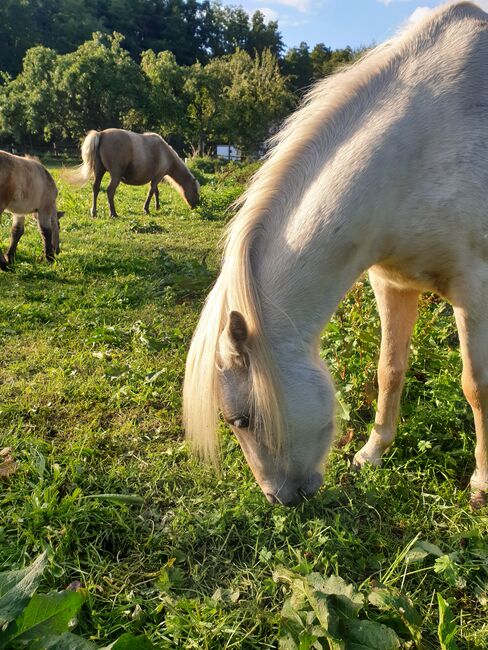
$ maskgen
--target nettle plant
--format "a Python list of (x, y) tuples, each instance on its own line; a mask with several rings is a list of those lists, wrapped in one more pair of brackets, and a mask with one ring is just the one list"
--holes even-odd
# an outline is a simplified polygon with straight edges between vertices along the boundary
[[(0, 572), (0, 647), (4, 650), (15, 650), (19, 648), (28, 648), (32, 650), (95, 650), (101, 647), (71, 632), (77, 623), (77, 615), (86, 599), (86, 593), (76, 581), (63, 591), (54, 591), (44, 594), (36, 593), (40, 581), (48, 563), (48, 553), (44, 552), (26, 569)], [(101, 650), (149, 650), (155, 646), (145, 637), (137, 637), (127, 632), (110, 645), (106, 646)]]

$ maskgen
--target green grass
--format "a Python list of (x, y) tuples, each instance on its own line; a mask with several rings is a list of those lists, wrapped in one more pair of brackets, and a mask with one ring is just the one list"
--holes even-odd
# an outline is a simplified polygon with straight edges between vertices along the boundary
[[(367, 468), (357, 475), (350, 471), (350, 459), (369, 433), (375, 406), (375, 375), (380, 327), (367, 281), (360, 281), (348, 295), (322, 338), (323, 356), (328, 361), (345, 409), (339, 426), (350, 435), (330, 456), (323, 490), (314, 499), (295, 509), (271, 508), (256, 485), (234, 438), (223, 431), (224, 463), (219, 476), (190, 457), (181, 429), (181, 387), (186, 352), (205, 294), (218, 269), (218, 242), (229, 214), (226, 209), (242, 189), (245, 179), (236, 172), (217, 177), (201, 172), (204, 199), (200, 209), (191, 213), (171, 188), (162, 188), (160, 213), (142, 216), (146, 188), (120, 187), (115, 198), (121, 219), (109, 220), (105, 194), (99, 195), (100, 218), (89, 218), (90, 189), (72, 190), (60, 182), (60, 208), (66, 211), (61, 234), (62, 253), (53, 267), (39, 261), (42, 244), (32, 219), (19, 245), (15, 272), (0, 274), (0, 447), (12, 446), (18, 472), (0, 482), (0, 571), (25, 566), (48, 545), (53, 549), (53, 558), (43, 583), (45, 590), (63, 587), (79, 579), (90, 594), (76, 631), (102, 645), (128, 631), (147, 635), (158, 648), (275, 648), (278, 643), (281, 609), (290, 589), (272, 576), (280, 566), (304, 575), (314, 571), (326, 576), (338, 574), (366, 594), (377, 582), (403, 591), (422, 615), (423, 648), (438, 648), (438, 593), (447, 601), (456, 619), (458, 648), (488, 648), (488, 517), (469, 510), (467, 484), (473, 468), (473, 420), (459, 386), (460, 362), (451, 308), (434, 298), (425, 298), (416, 330), (397, 441), (381, 469)], [(142, 506), (85, 497), (109, 493), (143, 496)], [(411, 552), (416, 539), (438, 545), (442, 557)], [(368, 604), (365, 616), (381, 621), (381, 612)], [(4, 249), (8, 235), (9, 219), (4, 215), (1, 228)]]

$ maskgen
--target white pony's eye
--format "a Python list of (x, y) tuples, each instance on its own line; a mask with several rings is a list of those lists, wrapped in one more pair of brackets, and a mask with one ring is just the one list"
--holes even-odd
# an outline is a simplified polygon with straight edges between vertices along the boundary
[(235, 428), (248, 428), (249, 426), (249, 417), (247, 416), (241, 416), (233, 421), (232, 424)]

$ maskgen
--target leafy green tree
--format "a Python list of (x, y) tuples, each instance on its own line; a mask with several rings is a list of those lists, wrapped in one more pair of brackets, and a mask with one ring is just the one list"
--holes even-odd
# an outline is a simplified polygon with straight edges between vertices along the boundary
[(141, 61), (141, 69), (145, 76), (148, 94), (144, 119), (144, 127), (151, 129), (156, 129), (163, 137), (168, 138), (182, 131), (182, 123), (186, 118), (183, 88), (186, 79), (185, 68), (177, 64), (175, 56), (170, 52), (166, 51), (155, 54), (151, 49), (143, 53)]
[(298, 47), (290, 48), (286, 53), (282, 65), (284, 73), (289, 76), (290, 84), (295, 92), (300, 93), (310, 86), (314, 78), (314, 64), (310, 53), (308, 44), (302, 41)]
[(32, 46), (33, 41), (30, 40), (32, 28), (32, 18), (29, 4), (15, 0), (3, 0), (0, 3), (0, 68), (14, 75), (20, 72), (22, 65), (22, 60), (25, 53), (29, 46), (29, 41)]
[(216, 64), (220, 59), (216, 59), (205, 67), (198, 62), (186, 70), (186, 78), (183, 89), (186, 107), (186, 118), (183, 124), (185, 138), (190, 145), (193, 152), (200, 156), (208, 154), (208, 145), (212, 146), (222, 131), (223, 112), (222, 107), (222, 95), (226, 82), (225, 73), (227, 72), (223, 66)]
[(257, 153), (274, 128), (291, 110), (295, 102), (294, 97), (288, 88), (287, 78), (282, 75), (276, 58), (268, 49), (253, 58), (244, 50), (238, 50), (233, 55), (217, 60), (212, 65), (226, 66), (226, 77), (228, 81), (222, 96), (222, 109), (225, 115), (225, 125), (220, 134), (223, 139), (230, 144), (236, 144), (247, 156)]
[(310, 53), (310, 58), (312, 66), (312, 75), (314, 80), (318, 80), (326, 76), (326, 64), (330, 61), (332, 54), (332, 49), (324, 45), (324, 43), (317, 43)]
[(245, 49), (251, 54), (257, 53), (259, 54), (268, 49), (274, 56), (280, 57), (284, 46), (281, 35), (278, 30), (278, 23), (275, 21), (269, 21), (266, 25), (264, 14), (259, 10), (254, 12), (251, 21), (251, 28), (247, 45)]
[(18, 142), (30, 137), (49, 139), (57, 133), (61, 127), (62, 119), (58, 96), (54, 86), (54, 78), (59, 59), (57, 53), (51, 49), (40, 46), (29, 49), (24, 58), (22, 71), (15, 79), (5, 76), (5, 83), (0, 88), (0, 133), (13, 139)]
[(356, 53), (351, 47), (347, 46), (346, 48), (334, 50), (332, 52), (329, 60), (324, 62), (322, 66), (322, 76), (326, 76), (331, 74), (335, 71), (340, 67), (346, 64), (350, 63), (354, 61), (356, 57)]
[(99, 129), (128, 126), (133, 128), (140, 125), (143, 121), (144, 106), (146, 94), (144, 77), (140, 68), (131, 58), (128, 52), (121, 47), (123, 36), (115, 33), (111, 36), (96, 32), (91, 40), (86, 42), (75, 51), (60, 57), (55, 76), (55, 84), (62, 106), (64, 116), (63, 135), (69, 138), (79, 138), (89, 129)]

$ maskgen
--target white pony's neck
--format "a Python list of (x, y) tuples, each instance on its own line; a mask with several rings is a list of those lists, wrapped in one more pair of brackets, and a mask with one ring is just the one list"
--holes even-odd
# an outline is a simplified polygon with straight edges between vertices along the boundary
[[(397, 152), (405, 141), (413, 147), (416, 141), (426, 141), (425, 129), (435, 129), (437, 125), (419, 123), (409, 115), (415, 110), (421, 113), (425, 94), (435, 93), (435, 78), (425, 80), (426, 88), (415, 89), (423, 59), (433, 68), (437, 67), (445, 87), (450, 75), (454, 80), (463, 61), (432, 61), (431, 42), (434, 35), (440, 55), (445, 58), (449, 40), (456, 31), (455, 21), (473, 14), (484, 15), (472, 3), (461, 3), (450, 8), (442, 7), (417, 26), (376, 49), (353, 67), (317, 85), (301, 110), (294, 114), (281, 133), (273, 153), (249, 189), (241, 218), (260, 213), (257, 223), (259, 231), (252, 249), (253, 270), (260, 292), (263, 320), (271, 342), (281, 340), (296, 341), (297, 348), (314, 344), (320, 331), (332, 315), (344, 294), (363, 271), (387, 257), (395, 237), (391, 224), (401, 208), (396, 202), (398, 186), (394, 179), (403, 172)], [(443, 38), (447, 48), (438, 47)]]

